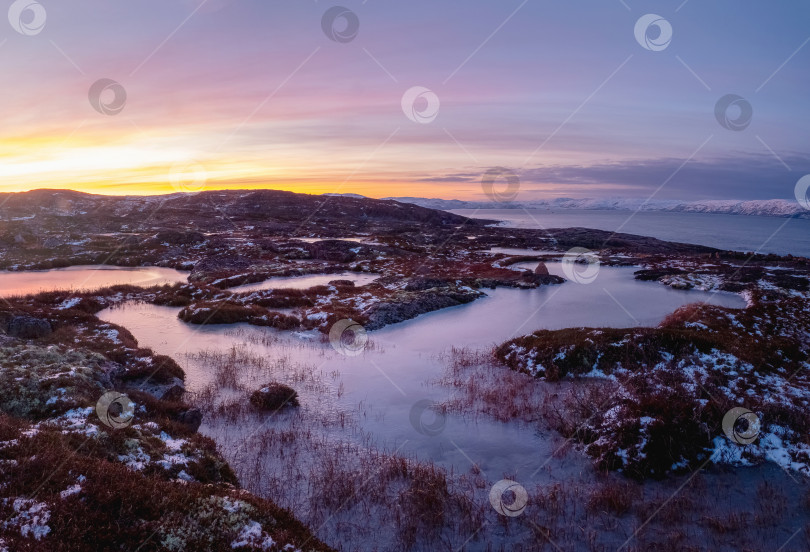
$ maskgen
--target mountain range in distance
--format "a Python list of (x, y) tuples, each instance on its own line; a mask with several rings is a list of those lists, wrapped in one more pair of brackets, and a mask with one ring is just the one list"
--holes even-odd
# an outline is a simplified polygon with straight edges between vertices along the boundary
[[(570, 210), (671, 212), (719, 214), (810, 219), (810, 210), (795, 200), (776, 199), (762, 200), (647, 200), (640, 198), (563, 198), (502, 202), (413, 197), (388, 197), (376, 199), (353, 193), (326, 193), (321, 196), (274, 190), (230, 190), (208, 191), (201, 194), (178, 193), (160, 196), (104, 196), (66, 190), (41, 189), (25, 192), (0, 194), (0, 219), (31, 215), (33, 211), (67, 214), (112, 213), (123, 209), (122, 216), (157, 205), (179, 207), (181, 211), (190, 209), (196, 213), (199, 203), (213, 203), (228, 211), (230, 216), (259, 207), (265, 212), (269, 208), (274, 216), (285, 218), (291, 206), (311, 208), (321, 216), (332, 216), (353, 213), (380, 214), (418, 221), (436, 215), (418, 208), (446, 211), (469, 209), (501, 209)], [(341, 198), (338, 204), (331, 202), (325, 204), (318, 197)]]
[[(401, 202), (439, 210), (474, 209), (524, 209), (597, 210), (679, 212), (737, 215), (810, 218), (810, 210), (805, 209), (799, 202), (781, 199), (759, 200), (710, 200), (692, 201), (670, 200), (647, 200), (639, 198), (608, 198), (600, 199), (588, 198), (584, 199), (562, 198), (542, 200), (502, 202), (490, 201), (469, 201), (449, 199), (410, 197), (390, 197), (382, 199)], [(363, 197), (356, 194), (343, 194), (354, 197)]]

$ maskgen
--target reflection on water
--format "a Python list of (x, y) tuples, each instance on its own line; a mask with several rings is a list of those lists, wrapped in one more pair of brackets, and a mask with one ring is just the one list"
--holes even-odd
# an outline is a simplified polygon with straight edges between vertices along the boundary
[(128, 284), (146, 287), (187, 281), (188, 273), (161, 267), (121, 267), (105, 265), (86, 265), (42, 271), (10, 272), (0, 272), (0, 296), (24, 295), (53, 290), (87, 291), (117, 285)]

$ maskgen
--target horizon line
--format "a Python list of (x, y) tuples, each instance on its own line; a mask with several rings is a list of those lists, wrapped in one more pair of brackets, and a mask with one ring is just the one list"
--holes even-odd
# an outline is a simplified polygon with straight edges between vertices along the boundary
[(581, 197), (557, 196), (521, 200), (516, 198), (509, 201), (500, 201), (496, 199), (467, 199), (419, 196), (382, 196), (378, 197), (350, 192), (322, 192), (318, 193), (271, 187), (241, 188), (217, 187), (198, 190), (174, 190), (163, 193), (159, 192), (129, 193), (111, 193), (93, 192), (72, 188), (55, 188), (43, 187), (14, 191), (0, 191), (0, 195), (17, 195), (46, 192), (67, 192), (89, 196), (108, 197), (138, 197), (142, 198), (193, 195), (204, 193), (227, 192), (231, 193), (269, 191), (315, 196), (329, 196), (352, 197), (379, 200), (417, 199), (435, 201), (453, 201), (474, 204), (499, 204), (503, 205), (529, 203), (540, 203), (565, 200), (572, 201), (627, 201), (636, 200), (651, 204), (660, 203), (677, 204), (717, 202), (728, 203), (756, 203), (782, 201), (790, 203), (795, 202), (795, 198), (739, 199), (735, 198), (721, 199), (651, 199), (640, 196), (608, 196), (604, 197), (590, 196)]

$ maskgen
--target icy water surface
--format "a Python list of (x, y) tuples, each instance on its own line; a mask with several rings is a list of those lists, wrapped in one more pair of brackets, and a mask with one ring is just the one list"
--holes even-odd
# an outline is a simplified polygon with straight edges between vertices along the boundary
[(187, 281), (188, 273), (161, 267), (121, 267), (105, 265), (87, 265), (41, 271), (11, 272), (0, 272), (0, 296), (25, 295), (54, 290), (88, 291), (116, 285), (128, 284), (145, 287)]
[[(504, 527), (487, 500), (488, 489), (497, 480), (511, 478), (530, 490), (560, 488), (581, 503), (580, 488), (591, 489), (601, 480), (588, 459), (557, 434), (523, 422), (502, 423), (489, 416), (456, 413), (439, 414), (420, 405), (450, 402), (459, 391), (438, 381), (448, 374), (446, 354), (451, 346), (484, 350), (509, 338), (543, 328), (655, 325), (682, 304), (704, 301), (737, 309), (746, 305), (738, 295), (674, 290), (657, 283), (633, 280), (633, 268), (603, 267), (593, 284), (566, 283), (532, 290), (496, 289), (471, 304), (438, 311), (370, 333), (368, 348), (358, 356), (342, 356), (316, 332), (285, 333), (243, 325), (198, 327), (177, 320), (178, 309), (144, 304), (129, 304), (99, 313), (102, 319), (127, 327), (142, 345), (175, 358), (184, 367), (193, 401), (212, 389), (222, 399), (246, 403), (246, 397), (221, 381), (217, 365), (239, 365), (238, 384), (249, 392), (274, 379), (297, 389), (301, 407), (271, 416), (248, 411), (229, 417), (206, 416), (200, 431), (214, 439), (248, 490), (277, 501), (313, 528), (319, 537), (343, 550), (402, 550), (397, 531), (401, 510), (396, 504), (381, 506), (373, 498), (386, 453), (447, 469), (455, 496), (467, 495), (489, 525), (461, 517), (444, 520), (447, 550), (511, 550), (539, 539), (532, 522)], [(799, 500), (803, 491), (774, 466), (713, 474), (707, 484), (718, 495), (712, 511), (734, 512), (767, 480), (785, 490), (791, 503)], [(630, 519), (597, 529), (614, 550), (631, 535), (637, 523)], [(661, 483), (646, 482), (643, 489), (646, 498), (677, 494), (681, 478)], [(585, 549), (585, 538), (576, 530), (552, 535), (566, 550)], [(581, 526), (581, 505), (562, 508), (562, 527)], [(768, 534), (766, 542), (786, 542), (792, 531), (786, 525)], [(335, 501), (336, 511), (318, 509), (324, 501)], [(253, 356), (253, 365), (237, 363), (241, 355)], [(548, 263), (550, 273), (562, 274), (559, 263)], [(738, 550), (731, 541), (717, 551)], [(524, 550), (545, 549), (542, 540)], [(548, 387), (558, 393), (566, 383)], [(503, 375), (495, 371), (496, 386)], [(345, 488), (356, 489), (343, 498)]]
[(461, 209), (449, 211), (467, 217), (500, 220), (511, 226), (522, 228), (560, 228), (581, 227), (649, 236), (664, 240), (696, 244), (730, 250), (810, 256), (810, 219), (695, 213), (657, 212), (641, 212), (634, 214), (629, 211), (510, 209)]
[[(254, 353), (273, 358), (284, 357), (295, 363), (314, 366), (325, 374), (338, 373), (333, 385), (342, 385), (341, 397), (333, 403), (312, 395), (312, 409), (354, 408), (361, 402), (376, 413), (361, 420), (361, 427), (378, 441), (462, 472), (470, 467), (469, 455), (484, 471), (532, 473), (539, 455), (550, 455), (549, 444), (538, 438), (531, 430), (478, 420), (473, 430), (466, 420), (449, 418), (441, 439), (422, 439), (409, 420), (410, 409), (418, 400), (444, 401), (449, 390), (428, 384), (442, 375), (442, 362), (436, 357), (453, 346), (483, 349), (535, 330), (574, 327), (617, 327), (654, 326), (681, 305), (702, 301), (733, 308), (745, 308), (745, 302), (736, 294), (675, 290), (654, 282), (634, 281), (632, 268), (603, 267), (594, 283), (585, 286), (573, 282), (531, 290), (501, 289), (487, 290), (487, 296), (467, 305), (437, 311), (369, 334), (373, 347), (360, 356), (346, 357), (336, 353), (314, 333), (272, 334), (274, 342), (266, 345), (255, 338), (248, 345)], [(127, 327), (144, 347), (175, 357), (186, 368), (188, 389), (197, 392), (213, 381), (213, 371), (202, 363), (190, 361), (186, 355), (212, 350), (225, 351), (248, 341), (245, 337), (269, 332), (244, 325), (198, 327), (182, 323), (177, 317), (178, 309), (141, 304), (102, 311), (100, 318)], [(563, 275), (559, 263), (548, 263), (550, 272)]]

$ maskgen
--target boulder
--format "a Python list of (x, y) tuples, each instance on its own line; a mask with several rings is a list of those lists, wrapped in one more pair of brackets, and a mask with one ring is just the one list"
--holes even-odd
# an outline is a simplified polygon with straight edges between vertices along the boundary
[(118, 377), (126, 380), (128, 387), (150, 395), (156, 399), (173, 402), (179, 402), (185, 393), (185, 386), (183, 380), (178, 377), (167, 378), (167, 371), (162, 361), (157, 361), (160, 367), (156, 373), (151, 366), (146, 370), (139, 368), (137, 377), (133, 377), (133, 371), (122, 370)]
[(203, 416), (202, 412), (196, 408), (192, 408), (180, 413), (177, 417), (178, 422), (187, 426), (192, 432), (197, 432), (202, 422)]
[(161, 400), (174, 401), (179, 401), (183, 396), (185, 392), (185, 387), (181, 384), (173, 384), (165, 390), (160, 398)]
[(561, 284), (565, 282), (565, 279), (559, 276), (548, 274), (540, 274), (528, 270), (521, 273), (521, 281), (526, 284), (531, 286), (542, 285), (548, 285)]
[(269, 411), (274, 411), (287, 406), (298, 406), (297, 392), (290, 387), (280, 383), (272, 382), (253, 393), (250, 398), (250, 403), (262, 410)]
[(28, 316), (16, 316), (11, 318), (8, 323), (7, 332), (9, 336), (26, 339), (32, 339), (46, 337), (52, 333), (52, 327), (48, 321)]
[(538, 265), (534, 270), (534, 274), (544, 276), (550, 275), (547, 267), (545, 263), (541, 261)]

